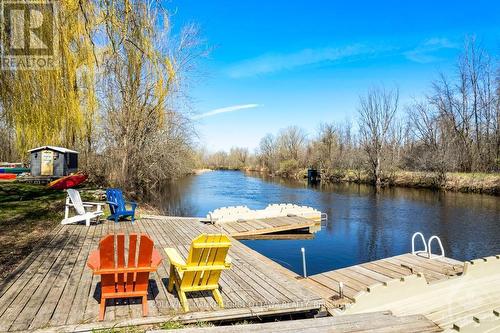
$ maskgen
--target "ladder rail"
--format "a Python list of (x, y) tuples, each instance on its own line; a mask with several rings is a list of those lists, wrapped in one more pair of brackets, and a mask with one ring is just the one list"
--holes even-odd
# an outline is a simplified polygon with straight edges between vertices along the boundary
[(435, 240), (436, 240), (440, 248), (442, 254), (434, 256), (434, 258), (446, 257), (445, 256), (445, 252), (441, 241), (439, 237), (435, 235), (434, 235), (430, 237), (427, 244), (428, 250), (428, 255), (429, 259), (433, 258), (432, 249), (432, 241)]
[[(425, 240), (425, 239), (424, 235), (420, 232), (415, 232), (412, 237), (412, 254), (417, 255), (415, 254), (424, 253), (428, 253), (428, 246)], [(420, 236), (420, 240), (421, 239), (424, 246), (424, 250), (416, 251), (415, 248), (415, 238), (418, 236)]]

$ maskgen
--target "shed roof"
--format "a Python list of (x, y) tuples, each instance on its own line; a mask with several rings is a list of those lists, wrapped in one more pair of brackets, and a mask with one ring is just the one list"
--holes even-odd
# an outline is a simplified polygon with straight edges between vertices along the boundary
[(35, 151), (47, 149), (55, 151), (62, 153), (74, 153), (78, 154), (78, 152), (76, 151), (61, 147), (53, 146), (42, 146), (40, 147), (34, 148), (30, 150), (27, 151), (30, 152), (30, 153)]

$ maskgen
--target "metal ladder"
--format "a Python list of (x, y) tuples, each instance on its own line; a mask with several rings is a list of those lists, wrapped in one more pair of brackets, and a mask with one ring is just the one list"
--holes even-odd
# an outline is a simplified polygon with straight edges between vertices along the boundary
[[(435, 258), (445, 257), (445, 252), (441, 241), (439, 237), (435, 235), (431, 236), (426, 243), (424, 235), (420, 232), (415, 232), (412, 237), (412, 254), (416, 255), (418, 254), (427, 253), (427, 257), (430, 259)], [(441, 253), (442, 254), (438, 255), (432, 253), (432, 243), (435, 239), (436, 240), (440, 248)], [(424, 246), (424, 250), (418, 250), (420, 251), (415, 250), (415, 240), (417, 236), (419, 236)]]

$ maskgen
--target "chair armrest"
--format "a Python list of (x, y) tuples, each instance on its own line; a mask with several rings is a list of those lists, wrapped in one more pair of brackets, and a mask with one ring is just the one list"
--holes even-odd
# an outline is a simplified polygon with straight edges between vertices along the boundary
[(133, 209), (134, 211), (137, 206), (137, 203), (134, 201), (126, 201), (126, 204), (128, 204), (132, 207), (132, 211)]
[(162, 258), (159, 252), (154, 248), (153, 249), (153, 250), (151, 262), (151, 266), (156, 268), (157, 267), (159, 266), (162, 260)]
[(179, 254), (175, 248), (166, 248), (164, 249), (167, 255), (169, 261), (171, 265), (182, 268), (186, 266), (186, 264), (182, 257)]
[(83, 202), (83, 206), (89, 208), (96, 207), (96, 211), (102, 211), (102, 207), (107, 204), (103, 202)]
[(104, 202), (81, 202), (85, 205), (97, 206), (101, 206), (107, 204)]
[(100, 268), (100, 255), (99, 250), (93, 250), (89, 255), (87, 263), (87, 266), (95, 272), (96, 271)]
[(105, 201), (107, 202), (105, 203), (113, 206), (118, 206), (118, 204), (114, 202)]

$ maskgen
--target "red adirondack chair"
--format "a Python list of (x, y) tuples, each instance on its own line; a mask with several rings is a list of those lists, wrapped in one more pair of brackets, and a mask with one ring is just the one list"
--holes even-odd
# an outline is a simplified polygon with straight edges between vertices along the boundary
[[(91, 253), (88, 259), (87, 266), (93, 270), (93, 274), (101, 275), (101, 295), (99, 316), (99, 320), (104, 320), (106, 303), (106, 299), (127, 298), (142, 297), (143, 316), (147, 316), (148, 310), (147, 301), (149, 274), (156, 270), (162, 259), (160, 253), (153, 247), (153, 242), (149, 236), (144, 234), (140, 234), (140, 245), (137, 244), (138, 239), (138, 235), (134, 233), (129, 235), (129, 244), (128, 259), (126, 263), (125, 258), (125, 236), (122, 232), (116, 235), (116, 249), (115, 246), (115, 235), (111, 234), (102, 238), (99, 243), (99, 248)], [(115, 249), (117, 255), (115, 260)], [(139, 249), (137, 253), (137, 246)]]

